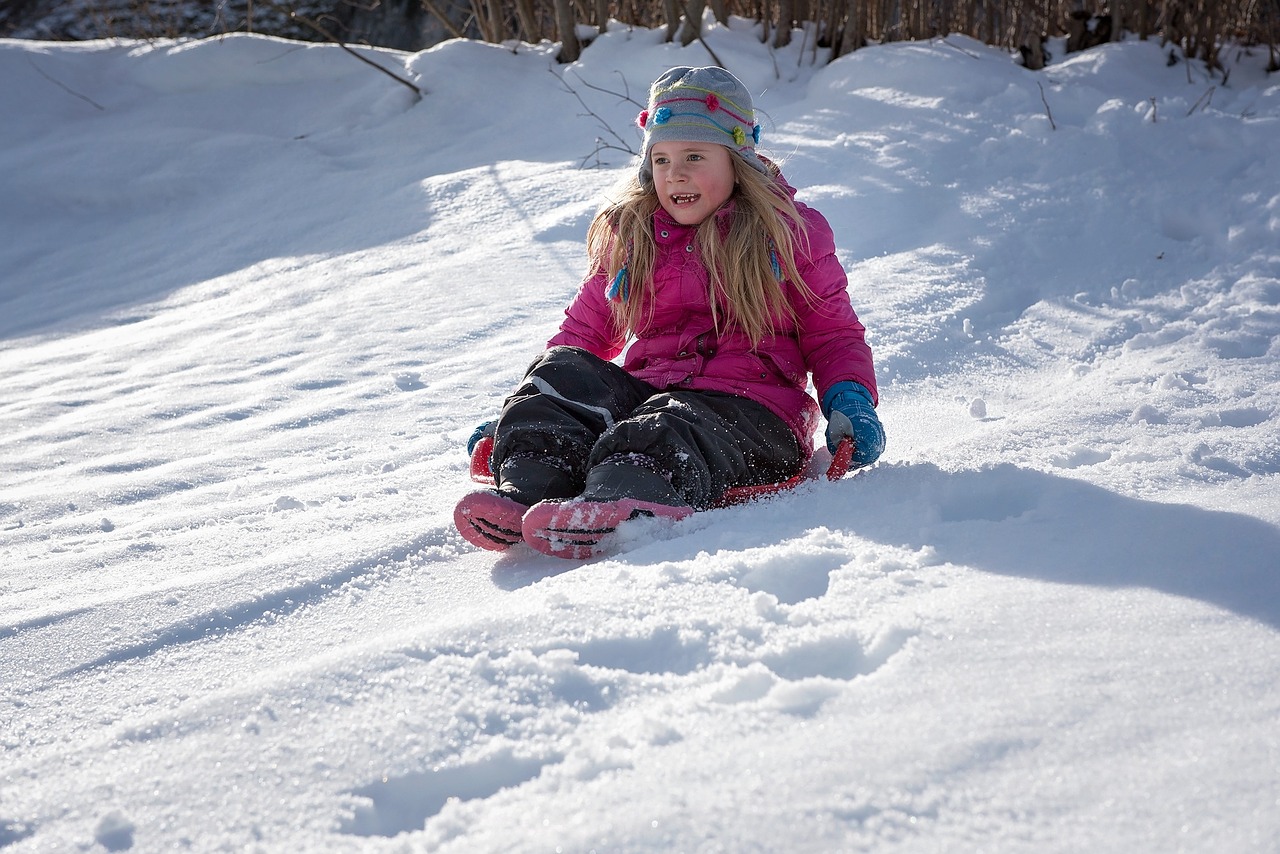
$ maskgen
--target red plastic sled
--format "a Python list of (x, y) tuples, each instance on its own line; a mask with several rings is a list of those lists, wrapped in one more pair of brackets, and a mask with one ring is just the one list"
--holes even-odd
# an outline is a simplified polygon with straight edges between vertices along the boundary
[[(840, 441), (834, 454), (830, 453), (824, 445), (819, 447), (804, 470), (787, 480), (772, 484), (732, 487), (712, 505), (717, 508), (739, 504), (792, 489), (803, 483), (821, 478), (825, 467), (825, 477), (829, 480), (839, 480), (848, 473), (854, 448), (852, 439), (847, 436)], [(476, 482), (491, 485), (495, 482), (489, 462), (495, 440), (490, 436), (484, 436), (477, 443), (472, 453), (470, 463), (470, 477)]]

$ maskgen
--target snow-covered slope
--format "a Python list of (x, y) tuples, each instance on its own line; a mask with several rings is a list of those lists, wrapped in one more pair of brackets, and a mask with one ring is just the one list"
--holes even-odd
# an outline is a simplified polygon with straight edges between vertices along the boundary
[(715, 53), (760, 96), (765, 149), (836, 228), (854, 299), (878, 356), (889, 449), (878, 467), (783, 497), (633, 532), (629, 551), (585, 564), (472, 551), (451, 528), (451, 507), (468, 486), (463, 445), (551, 334), (583, 271), (584, 227), (628, 159), (594, 140), (636, 143), (630, 122), (649, 80), (671, 65), (708, 63), (706, 50), (662, 44), (659, 34), (618, 28), (567, 68), (554, 64), (554, 46), (506, 48), (454, 41), (419, 54), (365, 54), (422, 85), (423, 100), (335, 48), (240, 36), (192, 44), (0, 42), (0, 482), (0, 848), (17, 852), (73, 849), (571, 851), (1273, 851), (1280, 836), (1280, 348), (1280, 84), (1262, 74), (1265, 57), (1232, 50), (1229, 86), (1143, 42), (1112, 45), (1028, 73), (1004, 54), (960, 38), (868, 48), (824, 66), (800, 48), (771, 54), (744, 22), (707, 34)]

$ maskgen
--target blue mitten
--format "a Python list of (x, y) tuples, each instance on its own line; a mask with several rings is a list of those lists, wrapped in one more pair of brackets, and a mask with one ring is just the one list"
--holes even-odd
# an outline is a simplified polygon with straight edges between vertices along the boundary
[(488, 421), (479, 425), (470, 437), (467, 443), (467, 452), (469, 457), (473, 453), (476, 445), (486, 436), (491, 437), (495, 435), (496, 421)]
[(845, 436), (853, 437), (854, 451), (851, 463), (854, 467), (862, 467), (875, 462), (883, 452), (885, 444), (885, 432), (874, 407), (870, 391), (860, 384), (850, 381), (835, 383), (822, 398), (821, 408), (828, 421), (826, 436), (828, 448), (834, 453), (841, 439)]

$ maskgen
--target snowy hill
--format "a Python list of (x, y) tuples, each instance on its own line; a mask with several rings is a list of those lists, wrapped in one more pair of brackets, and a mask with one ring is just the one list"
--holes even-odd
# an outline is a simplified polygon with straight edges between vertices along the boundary
[(671, 65), (707, 63), (706, 50), (663, 44), (659, 33), (620, 29), (597, 40), (577, 65), (556, 66), (553, 49), (450, 42), (419, 54), (364, 53), (424, 88), (422, 99), (335, 48), (244, 36), (184, 44), (0, 42), (0, 455), (0, 849), (350, 851), (1275, 851), (1280, 829), (1280, 150), (1280, 81), (1264, 76), (1265, 56), (1231, 51), (1229, 86), (1143, 42), (1110, 45), (1028, 73), (1004, 53), (961, 38), (869, 48), (823, 66), (800, 49), (771, 53), (744, 23), (707, 33), (715, 53), (760, 96), (764, 150), (835, 227), (856, 305), (877, 355), (889, 447), (880, 465), (845, 480), (635, 533), (627, 552), (578, 565), (519, 549), (498, 557), (469, 548), (452, 528), (451, 507), (469, 486), (463, 446), (552, 333), (584, 270), (584, 227), (629, 160), (594, 141), (609, 130), (635, 145), (631, 123), (649, 80)]

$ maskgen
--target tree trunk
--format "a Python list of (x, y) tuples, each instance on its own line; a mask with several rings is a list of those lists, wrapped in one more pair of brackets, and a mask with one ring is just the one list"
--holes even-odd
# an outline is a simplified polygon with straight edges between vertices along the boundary
[(554, 0), (554, 12), (557, 27), (561, 41), (561, 48), (557, 56), (557, 62), (564, 64), (575, 62), (581, 57), (581, 45), (576, 34), (576, 21), (573, 13), (572, 0)]
[(848, 21), (845, 34), (842, 41), (843, 45), (842, 52), (847, 53), (860, 49), (866, 44), (866, 25), (865, 16), (867, 0), (848, 0)]
[(533, 0), (517, 0), (516, 5), (517, 18), (524, 40), (531, 44), (535, 44), (542, 40), (542, 34), (538, 16), (534, 6)]
[(794, 18), (794, 0), (779, 0), (773, 46), (776, 50), (788, 45), (791, 40), (791, 34)]
[(484, 10), (484, 0), (471, 0), (472, 17), (479, 34), (482, 41), (491, 42), (493, 41), (491, 32), (488, 29), (488, 18)]
[(667, 19), (666, 26), (665, 41), (670, 42), (674, 40), (680, 23), (681, 12), (678, 0), (664, 0), (664, 11)]
[(701, 23), (706, 4), (705, 0), (688, 0), (685, 9), (684, 16), (679, 35), (679, 41), (682, 46), (687, 46), (695, 40), (700, 34)]
[(847, 0), (831, 0), (825, 25), (826, 38), (830, 46), (832, 59), (838, 58), (842, 53), (842, 44), (848, 24), (848, 5)]

